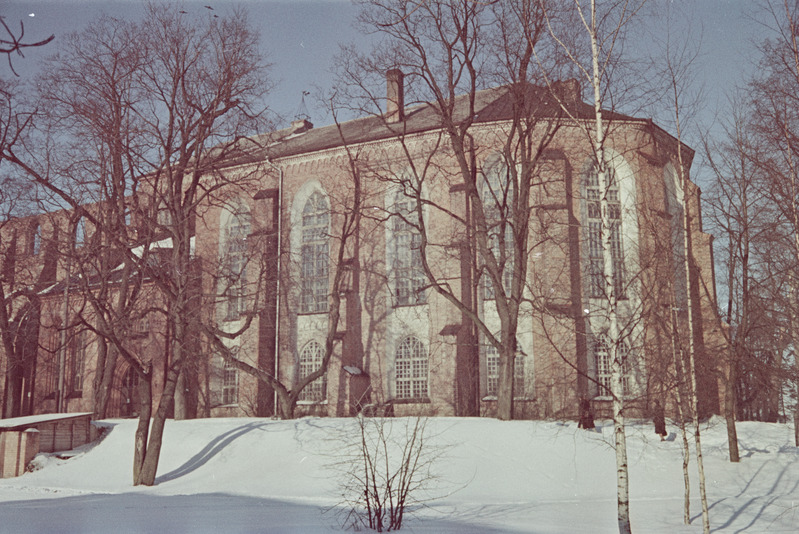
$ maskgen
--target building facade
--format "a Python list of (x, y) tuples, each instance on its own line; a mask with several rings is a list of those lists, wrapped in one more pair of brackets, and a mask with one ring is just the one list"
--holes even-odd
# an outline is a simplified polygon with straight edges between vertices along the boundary
[[(197, 301), (195, 342), (176, 395), (183, 416), (273, 415), (280, 405), (274, 384), (231, 363), (230, 356), (292, 388), (322, 366), (331, 347), (328, 370), (298, 393), (296, 414), (350, 416), (365, 408), (403, 414), (494, 415), (499, 381), (499, 355), (470, 317), (471, 312), (492, 332), (500, 328), (496, 291), (475, 251), (476, 200), (468, 195), (458, 159), (446, 143), (446, 133), (433, 106), (404, 107), (401, 75), (389, 74), (387, 114), (320, 128), (298, 119), (289, 129), (253, 138), (245, 156), (230, 161), (223, 171), (233, 177), (230, 187), (198, 209), (193, 222)], [(685, 379), (678, 360), (693, 335), (702, 413), (717, 413), (719, 400), (716, 357), (724, 345), (715, 305), (711, 237), (702, 231), (700, 193), (693, 183), (681, 187), (679, 149), (686, 169), (694, 153), (652, 122), (609, 112), (606, 154), (613, 273), (624, 360), (623, 389), (632, 413), (645, 414), (652, 399), (669, 401)], [(591, 107), (581, 102), (576, 84), (565, 84), (558, 96), (536, 87), (535, 94), (558, 104), (540, 107), (540, 123), (550, 125), (528, 194), (532, 212), (524, 254), (504, 254), (502, 285), (512, 284), (510, 265), (527, 262), (514, 359), (514, 416), (523, 418), (576, 417), (580, 398), (590, 398), (600, 413), (609, 407), (610, 368), (601, 240), (600, 189), (595, 155), (580, 121), (590, 120)], [(3, 229), (7, 272), (27, 272), (5, 278), (5, 294), (27, 287), (11, 319), (28, 341), (3, 347), (4, 397), (18, 399), (15, 415), (56, 411), (92, 411), (101, 349), (84, 293), (95, 286), (70, 284), (63, 238), (82, 239), (69, 211), (16, 220)], [(519, 186), (506, 154), (512, 125), (507, 87), (477, 92), (474, 121), (469, 128), (470, 154), (491, 245), (512, 240), (511, 216), (496, 199), (515, 195)], [(149, 292), (126, 333), (134, 355), (152, 366), (155, 403), (168, 369), (166, 322), (157, 310), (165, 305), (156, 281), (144, 279), (142, 291)], [(108, 416), (137, 414), (137, 376), (120, 358), (115, 369)], [(236, 173), (259, 176), (245, 188), (236, 184)], [(444, 286), (466, 306), (457, 306), (435, 286)], [(685, 276), (685, 256), (689, 256), (690, 290)], [(688, 308), (693, 312), (693, 332), (688, 332)], [(113, 286), (121, 280), (104, 279), (96, 284)]]

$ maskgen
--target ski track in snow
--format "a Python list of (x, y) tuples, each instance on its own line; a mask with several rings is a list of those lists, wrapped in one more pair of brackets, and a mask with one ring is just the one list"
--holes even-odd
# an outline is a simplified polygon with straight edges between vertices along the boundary
[[(221, 532), (311, 533), (340, 531), (340, 495), (333, 464), (341, 460), (346, 442), (357, 433), (354, 419), (303, 419), (292, 421), (230, 418), (167, 422), (156, 487), (134, 487), (130, 484), (135, 420), (114, 420), (102, 423), (110, 429), (101, 442), (84, 447), (68, 460), (41, 454), (35, 461), (39, 469), (22, 477), (0, 480), (0, 533), (45, 532), (73, 533), (140, 532)], [(610, 422), (600, 421), (600, 432), (580, 431), (573, 422), (531, 421), (504, 422), (474, 418), (434, 418), (426, 424), (431, 450), (442, 456), (435, 463), (436, 484), (426, 494), (430, 498), (408, 516), (402, 531), (421, 533), (541, 533), (616, 533), (615, 461)], [(742, 422), (738, 426), (742, 462), (733, 465), (727, 461), (726, 429), (722, 420), (715, 417), (701, 428), (712, 532), (799, 533), (799, 453), (793, 445), (793, 425)], [(691, 438), (691, 525), (683, 525), (682, 443), (676, 427), (670, 426), (669, 441), (660, 442), (649, 422), (632, 422), (627, 426), (633, 532), (668, 534), (701, 532), (701, 514), (693, 444)]]

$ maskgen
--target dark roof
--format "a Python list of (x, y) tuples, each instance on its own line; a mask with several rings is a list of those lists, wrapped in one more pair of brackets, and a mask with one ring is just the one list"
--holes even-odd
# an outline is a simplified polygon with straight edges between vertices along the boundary
[[(250, 156), (242, 159), (278, 158), (318, 151), (350, 144), (356, 144), (439, 129), (442, 127), (441, 115), (435, 104), (425, 103), (405, 109), (404, 120), (388, 124), (384, 117), (376, 115), (294, 133), (292, 128), (285, 129), (253, 137), (248, 141), (256, 143), (256, 148), (244, 149)], [(570, 116), (579, 119), (590, 119), (594, 117), (594, 108), (579, 99), (576, 80), (553, 85), (552, 89), (527, 84), (518, 89), (526, 93), (520, 98), (514, 98), (513, 87), (508, 85), (479, 91), (474, 94), (474, 124), (486, 123), (512, 119), (517, 102), (524, 102), (530, 116), (551, 119)], [(462, 122), (468, 118), (470, 108), (468, 95), (461, 95), (455, 98), (454, 118), (456, 122)], [(606, 110), (603, 115), (609, 120), (642, 120)], [(564, 112), (561, 101), (568, 112)]]

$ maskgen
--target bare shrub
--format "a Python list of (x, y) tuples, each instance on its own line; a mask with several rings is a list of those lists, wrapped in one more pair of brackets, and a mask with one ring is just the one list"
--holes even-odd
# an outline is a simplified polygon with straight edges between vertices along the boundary
[(356, 531), (367, 528), (380, 532), (395, 531), (401, 529), (406, 513), (433, 499), (431, 492), (436, 480), (434, 469), (436, 461), (441, 458), (443, 450), (439, 444), (432, 445), (425, 417), (391, 418), (358, 416), (357, 420), (357, 432), (347, 432), (343, 447), (337, 453), (337, 459), (331, 467), (339, 476), (342, 501), (339, 508), (343, 526)]

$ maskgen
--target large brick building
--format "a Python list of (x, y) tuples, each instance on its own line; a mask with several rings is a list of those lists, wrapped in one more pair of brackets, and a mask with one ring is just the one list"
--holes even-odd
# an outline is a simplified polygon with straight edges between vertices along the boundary
[[(389, 110), (384, 114), (320, 128), (298, 119), (290, 128), (251, 139), (245, 156), (231, 159), (221, 173), (258, 173), (254, 186), (235, 187), (194, 214), (194, 252), (197, 269), (198, 318), (230, 333), (248, 327), (225, 342), (238, 358), (273, 375), (289, 387), (321, 364), (327, 339), (334, 339), (334, 352), (327, 373), (304, 389), (299, 400), (300, 413), (350, 416), (366, 404), (391, 405), (395, 414), (475, 415), (495, 412), (499, 359), (464, 312), (434, 290), (420, 265), (420, 225), (413, 220), (419, 198), (423, 199), (426, 260), (437, 281), (447, 284), (491, 329), (499, 326), (493, 291), (469, 242), (472, 211), (435, 106), (404, 107), (401, 74), (388, 77)], [(723, 344), (716, 315), (711, 238), (702, 231), (699, 191), (693, 184), (684, 192), (678, 178), (677, 140), (650, 121), (608, 112), (607, 156), (614, 213), (613, 259), (626, 358), (624, 387), (632, 406), (644, 413), (651, 398), (668, 398), (678, 381), (673, 357), (686, 342), (686, 310), (692, 306), (700, 397), (705, 414), (718, 411), (717, 354)], [(611, 369), (603, 339), (602, 299), (595, 160), (581, 121), (592, 119), (594, 109), (581, 101), (576, 83), (549, 90), (531, 87), (542, 124), (557, 125), (538, 163), (527, 257), (528, 273), (519, 319), (515, 376), (515, 412), (518, 417), (574, 417), (580, 396), (592, 398), (600, 411), (606, 402)], [(26, 341), (3, 347), (4, 395), (20, 399), (16, 415), (53, 411), (92, 411), (96, 345), (90, 330), (69, 319), (70, 329), (62, 329), (64, 310), (77, 315), (80, 301), (65, 282), (68, 261), (60, 253), (69, 211), (13, 220), (2, 229), (6, 274), (6, 296), (23, 287), (36, 295), (10, 319)], [(185, 377), (177, 394), (188, 416), (270, 415), (275, 411), (274, 391), (265, 383), (234, 368), (198, 338), (194, 356), (184, 368)], [(475, 93), (470, 151), (486, 195), (509, 175), (502, 157), (513, 107), (507, 87)], [(137, 356), (153, 363), (156, 400), (163, 381), (166, 325), (160, 314), (142, 312), (131, 331)], [(109, 416), (134, 414), (136, 376), (119, 360)], [(682, 209), (690, 213), (691, 293), (685, 287)], [(356, 185), (362, 201), (359, 220), (341, 251), (342, 227), (351, 208)], [(420, 198), (407, 194), (402, 176), (420, 173), (417, 167), (425, 167)], [(329, 334), (330, 306), (340, 298), (340, 322)], [(336, 273), (341, 275), (335, 300), (330, 297)], [(683, 145), (682, 154), (689, 167), (693, 152)], [(156, 287), (148, 284), (153, 303), (160, 302)], [(468, 99), (461, 98), (454, 105), (465, 110)]]

